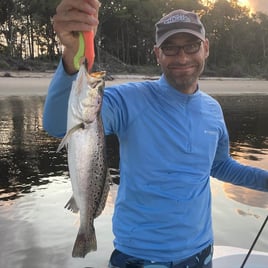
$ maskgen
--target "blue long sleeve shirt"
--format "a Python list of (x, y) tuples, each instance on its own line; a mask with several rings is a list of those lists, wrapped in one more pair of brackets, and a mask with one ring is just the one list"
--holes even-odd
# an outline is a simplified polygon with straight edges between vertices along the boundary
[[(229, 154), (229, 139), (221, 108), (217, 101), (199, 89), (192, 95), (183, 94), (169, 85), (163, 75), (159, 80), (125, 84), (111, 87), (105, 90), (102, 108), (102, 115), (104, 127), (106, 134), (116, 134), (120, 144), (120, 184), (113, 217), (113, 230), (115, 237), (114, 243), (116, 248), (124, 253), (144, 259), (155, 261), (179, 261), (199, 252), (213, 242), (211, 207), (210, 176), (216, 177), (224, 181), (264, 191), (268, 191), (268, 172), (260, 169), (242, 165), (231, 158)], [(52, 135), (59, 137), (65, 135), (68, 98), (74, 76), (68, 76), (60, 64), (50, 85), (45, 105), (43, 123), (46, 130)]]

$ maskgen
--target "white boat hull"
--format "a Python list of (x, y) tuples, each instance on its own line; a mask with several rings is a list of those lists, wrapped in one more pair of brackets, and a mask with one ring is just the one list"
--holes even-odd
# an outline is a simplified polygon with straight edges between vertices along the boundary
[[(214, 246), (213, 268), (240, 268), (248, 252), (248, 249), (238, 248), (234, 247), (220, 246)], [(244, 267), (245, 268), (268, 268), (268, 252), (252, 251)]]

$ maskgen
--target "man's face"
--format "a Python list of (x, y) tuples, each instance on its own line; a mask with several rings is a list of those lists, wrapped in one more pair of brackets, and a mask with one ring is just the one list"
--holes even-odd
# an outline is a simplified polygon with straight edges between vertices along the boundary
[(173, 35), (164, 41), (160, 48), (156, 47), (154, 49), (158, 63), (160, 64), (163, 72), (167, 80), (173, 87), (182, 92), (187, 94), (191, 94), (195, 92), (200, 74), (203, 72), (205, 61), (209, 54), (209, 44), (208, 40), (202, 41), (193, 35), (185, 33), (180, 33)]

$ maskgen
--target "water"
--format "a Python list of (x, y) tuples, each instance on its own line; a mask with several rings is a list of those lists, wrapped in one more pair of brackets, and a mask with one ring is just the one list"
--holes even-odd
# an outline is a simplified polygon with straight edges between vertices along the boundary
[[(44, 97), (40, 96), (32, 97), (0, 97), (0, 246), (0, 267), (11, 268), (28, 267), (26, 268), (59, 267), (71, 268), (86, 267), (105, 268), (113, 247), (112, 242), (111, 219), (117, 186), (113, 184), (104, 213), (96, 221), (96, 228), (99, 250), (95, 253), (89, 253), (85, 259), (71, 259), (71, 251), (78, 228), (78, 216), (63, 209), (71, 194), (70, 182), (68, 175), (66, 152), (55, 153), (60, 140), (49, 136), (42, 130), (42, 117)], [(261, 226), (267, 214), (268, 202), (268, 194), (229, 185), (212, 178), (213, 208), (214, 228), (216, 245), (228, 245), (249, 248)], [(244, 164), (248, 164), (267, 169), (268, 165), (268, 96), (251, 96), (218, 96), (217, 98), (222, 105), (230, 135), (232, 156)], [(109, 165), (116, 170), (118, 166), (118, 145), (116, 139), (112, 136), (107, 138), (108, 147)], [(257, 250), (268, 252), (268, 225), (264, 230), (256, 246)], [(114, 179), (117, 179), (115, 171)]]

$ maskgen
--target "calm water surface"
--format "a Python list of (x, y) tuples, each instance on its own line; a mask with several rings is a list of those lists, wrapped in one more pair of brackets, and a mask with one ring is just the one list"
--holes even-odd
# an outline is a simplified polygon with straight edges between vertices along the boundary
[[(71, 251), (79, 224), (78, 216), (63, 209), (71, 194), (71, 189), (67, 165), (66, 152), (55, 153), (60, 140), (49, 136), (42, 130), (42, 117), (44, 97), (7, 97), (0, 99), (0, 262), (0, 268), (17, 268), (21, 267), (30, 268), (55, 267), (75, 268), (86, 267), (105, 268), (112, 248), (111, 218), (117, 190), (117, 186), (113, 184), (104, 213), (96, 221), (98, 252), (88, 254), (86, 258), (81, 260), (71, 258)], [(212, 178), (213, 209), (215, 240), (217, 245), (228, 245), (249, 248), (268, 213), (268, 194), (229, 185)], [(232, 156), (242, 163), (268, 169), (268, 96), (218, 96), (217, 98), (222, 105), (230, 135)], [(118, 147), (116, 139), (112, 136), (107, 138), (109, 162), (109, 166), (116, 170), (118, 166)], [(267, 225), (257, 244), (255, 249), (268, 252), (268, 227)], [(115, 172), (114, 179), (118, 179)]]

